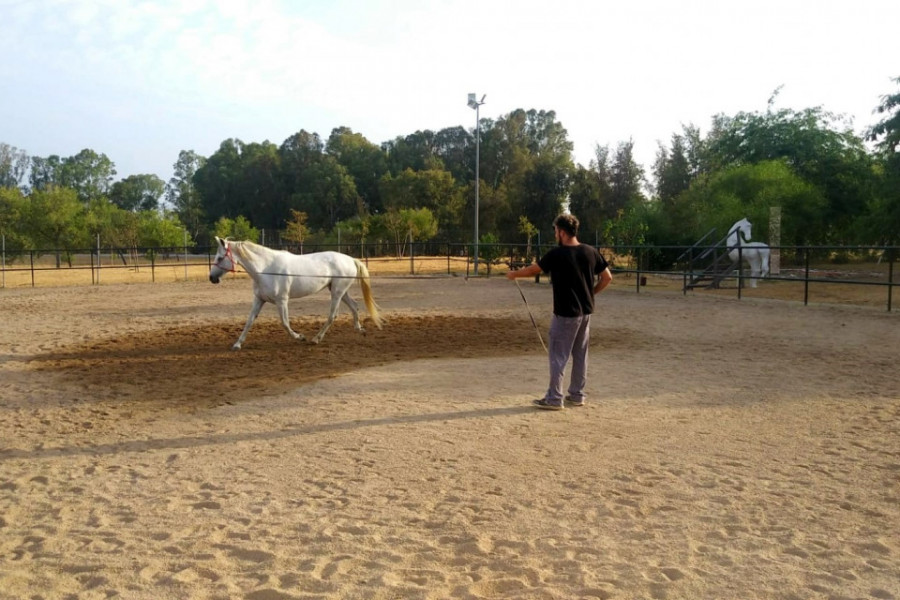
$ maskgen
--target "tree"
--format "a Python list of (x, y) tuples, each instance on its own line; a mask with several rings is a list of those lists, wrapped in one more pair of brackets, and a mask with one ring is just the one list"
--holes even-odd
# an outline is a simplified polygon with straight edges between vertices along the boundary
[(99, 154), (90, 149), (84, 149), (76, 155), (63, 159), (58, 172), (59, 181), (54, 183), (74, 189), (82, 202), (86, 204), (91, 200), (108, 194), (116, 172), (114, 163), (104, 154)]
[(85, 226), (85, 207), (78, 197), (75, 190), (51, 185), (45, 189), (36, 190), (31, 193), (27, 220), (30, 236), (36, 247), (63, 250), (70, 267), (71, 265), (71, 251), (80, 246), (86, 246), (89, 241)]
[(52, 155), (45, 158), (35, 156), (31, 157), (31, 166), (29, 174), (30, 190), (42, 190), (52, 185), (61, 186), (61, 179), (62, 159), (58, 156)]
[[(882, 96), (880, 105), (876, 107), (875, 112), (884, 116), (880, 122), (870, 128), (866, 136), (867, 141), (876, 142), (879, 149), (886, 156), (900, 151), (900, 92)], [(893, 79), (896, 84), (900, 84), (900, 77)]]
[(202, 199), (194, 183), (194, 175), (206, 162), (205, 158), (196, 154), (193, 150), (186, 151), (182, 150), (173, 166), (173, 176), (169, 181), (166, 187), (166, 203), (173, 208), (180, 221), (187, 229), (192, 238), (197, 238), (203, 230), (204, 214)]
[(30, 245), (30, 238), (27, 232), (27, 225), (26, 221), (29, 209), (29, 201), (18, 187), (0, 187), (0, 232), (3, 236), (8, 249), (27, 249)]
[(684, 137), (679, 134), (672, 134), (671, 149), (666, 148), (660, 144), (653, 170), (656, 181), (656, 192), (658, 200), (665, 206), (671, 206), (679, 194), (688, 189), (693, 178), (691, 166), (687, 157)]
[(193, 185), (201, 200), (202, 211), (206, 214), (207, 218), (215, 220), (221, 217), (232, 219), (248, 212), (244, 200), (240, 195), (240, 180), (242, 176), (242, 167), (241, 154), (245, 144), (237, 139), (227, 139), (220, 144), (219, 149), (197, 168), (192, 178)]
[(439, 170), (445, 168), (438, 154), (438, 147), (435, 133), (429, 130), (415, 132), (404, 137), (397, 137), (392, 141), (384, 143), (382, 147), (387, 157), (387, 164), (389, 172), (395, 175), (409, 169), (416, 171), (435, 169)]
[(630, 140), (626, 142), (621, 142), (618, 146), (610, 168), (611, 198), (611, 204), (618, 214), (621, 210), (643, 204), (647, 201), (642, 190), (644, 182), (644, 172), (642, 167), (635, 162), (633, 155), (634, 143)]
[[(185, 242), (185, 229), (173, 212), (169, 212), (162, 214), (155, 210), (141, 211), (138, 215), (139, 220), (138, 225), (139, 244), (144, 247), (153, 248), (161, 247), (168, 248), (181, 247)], [(187, 241), (188, 246), (194, 243), (189, 237)]]
[(520, 216), (518, 232), (526, 236), (527, 244), (525, 255), (526, 259), (532, 257), (532, 251), (531, 246), (533, 237), (538, 233), (538, 229), (524, 216)]
[(165, 190), (165, 184), (158, 176), (150, 174), (143, 174), (130, 176), (120, 181), (113, 183), (109, 193), (109, 198), (113, 204), (124, 210), (135, 212), (159, 209), (159, 201)]
[(371, 213), (381, 210), (383, 206), (379, 191), (379, 182), (383, 175), (388, 172), (386, 157), (380, 147), (370, 142), (363, 136), (345, 127), (333, 129), (326, 145), (326, 153), (334, 157), (353, 179), (357, 191), (366, 210)]
[(407, 169), (393, 177), (390, 173), (383, 176), (379, 184), (380, 193), (386, 209), (410, 209), (427, 208), (433, 213), (437, 221), (451, 227), (460, 226), (464, 204), (463, 192), (457, 185), (450, 173), (444, 170), (428, 169), (420, 171)]
[(253, 227), (249, 221), (243, 216), (239, 216), (234, 219), (222, 217), (217, 221), (214, 227), (214, 235), (221, 238), (230, 238), (236, 240), (247, 240), (255, 242), (259, 240), (260, 234), (259, 230)]
[(0, 188), (10, 188), (23, 186), (30, 160), (26, 152), (10, 145), (5, 143), (0, 143)]
[(770, 99), (767, 113), (739, 113), (733, 117), (717, 115), (714, 120), (707, 147), (710, 164), (715, 169), (782, 159), (797, 175), (818, 188), (828, 201), (823, 210), (824, 228), (819, 229), (819, 237), (810, 243), (837, 243), (846, 241), (850, 234), (852, 222), (861, 215), (872, 198), (874, 180), (873, 161), (866, 151), (862, 140), (839, 118), (817, 107), (798, 111), (788, 109), (774, 110), (773, 106), (776, 94)]
[(587, 168), (578, 165), (573, 174), (569, 191), (569, 210), (579, 218), (581, 232), (598, 232), (603, 231), (605, 222), (616, 217), (618, 209), (613, 205), (611, 161), (608, 146), (600, 146), (598, 143), (595, 147), (595, 158), (591, 160)]
[(679, 196), (670, 214), (671, 231), (664, 243), (679, 244), (692, 244), (714, 226), (721, 238), (733, 223), (746, 216), (763, 237), (768, 228), (769, 210), (772, 206), (781, 206), (783, 215), (781, 243), (785, 245), (800, 245), (812, 243), (819, 238), (825, 225), (824, 216), (827, 201), (820, 190), (800, 177), (782, 160), (735, 166), (720, 170), (707, 177), (697, 179), (688, 190)]
[(309, 229), (306, 224), (308, 217), (306, 213), (298, 211), (294, 209), (290, 209), (291, 218), (287, 221), (285, 231), (283, 235), (286, 240), (297, 242), (301, 253), (303, 250), (303, 243), (309, 234)]
[(359, 215), (364, 210), (353, 179), (335, 157), (324, 153), (324, 146), (318, 135), (302, 130), (287, 139), (279, 149), (287, 198), (287, 208), (292, 208), (308, 214), (310, 229), (331, 230), (337, 222)]
[(253, 143), (245, 145), (241, 157), (241, 173), (237, 190), (244, 200), (245, 208), (244, 215), (252, 222), (270, 229), (277, 230), (283, 228), (287, 213), (287, 207), (281, 158), (278, 147), (267, 141), (259, 144)]

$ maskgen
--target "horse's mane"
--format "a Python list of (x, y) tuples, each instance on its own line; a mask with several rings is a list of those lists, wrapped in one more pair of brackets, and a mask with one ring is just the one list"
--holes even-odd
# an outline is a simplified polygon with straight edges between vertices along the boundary
[(276, 251), (248, 240), (242, 241), (232, 241), (233, 246), (237, 251), (240, 257), (249, 261), (253, 261), (254, 258), (259, 259), (264, 259), (270, 257)]

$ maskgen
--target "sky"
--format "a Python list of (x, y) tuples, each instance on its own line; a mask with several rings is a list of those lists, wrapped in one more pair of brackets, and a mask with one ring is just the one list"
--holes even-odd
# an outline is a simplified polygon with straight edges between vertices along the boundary
[(479, 111), (482, 119), (496, 119), (519, 109), (552, 110), (569, 135), (576, 162), (588, 167), (597, 145), (614, 147), (631, 139), (636, 160), (649, 172), (659, 147), (690, 123), (706, 135), (714, 115), (764, 111), (777, 89), (774, 108), (800, 110), (817, 107), (845, 117), (853, 131), (862, 132), (880, 119), (873, 112), (885, 94), (897, 93), (900, 59), (895, 27), (900, 21), (898, 0), (616, 0), (145, 0), (0, 0), (0, 141), (34, 156), (73, 156), (87, 147), (115, 162), (118, 178), (149, 173), (168, 181), (182, 149), (210, 157), (225, 139), (279, 144), (302, 129), (327, 139), (334, 128), (347, 127), (377, 144), (419, 131), (461, 126), (474, 131), (476, 114), (466, 103), (469, 92), (486, 99)]

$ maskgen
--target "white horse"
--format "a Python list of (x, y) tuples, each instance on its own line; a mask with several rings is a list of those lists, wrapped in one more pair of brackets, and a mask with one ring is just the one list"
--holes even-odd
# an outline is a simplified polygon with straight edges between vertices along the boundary
[(732, 261), (738, 261), (739, 257), (750, 265), (751, 270), (750, 281), (750, 287), (756, 288), (758, 279), (769, 275), (769, 261), (770, 249), (768, 245), (760, 242), (750, 242), (752, 234), (752, 224), (745, 218), (734, 224), (729, 231), (726, 244), (729, 250), (729, 256)]
[(276, 304), (284, 329), (295, 339), (306, 339), (303, 335), (292, 330), (289, 321), (288, 302), (290, 298), (299, 298), (318, 292), (327, 287), (331, 292), (331, 304), (328, 318), (320, 330), (311, 341), (317, 343), (321, 341), (337, 315), (340, 302), (344, 303), (352, 312), (355, 330), (365, 332), (360, 323), (357, 303), (347, 292), (355, 281), (359, 281), (367, 310), (376, 327), (381, 328), (382, 322), (372, 295), (368, 270), (362, 262), (345, 254), (330, 251), (301, 255), (296, 255), (286, 251), (275, 250), (247, 241), (232, 241), (216, 237), (218, 248), (209, 276), (211, 282), (216, 285), (225, 273), (235, 271), (235, 265), (240, 265), (254, 281), (254, 301), (247, 321), (242, 332), (231, 349), (236, 350), (240, 349), (250, 328), (265, 302)]

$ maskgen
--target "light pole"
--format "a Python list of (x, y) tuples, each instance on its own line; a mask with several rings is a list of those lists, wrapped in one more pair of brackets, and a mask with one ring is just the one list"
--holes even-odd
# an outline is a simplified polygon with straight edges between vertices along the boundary
[(480, 177), (479, 173), (480, 151), (480, 130), (479, 107), (485, 103), (486, 94), (482, 96), (480, 101), (476, 100), (476, 93), (468, 93), (468, 106), (476, 111), (476, 149), (475, 172), (475, 204), (474, 227), (474, 275), (478, 276), (478, 255), (479, 233), (479, 185)]

